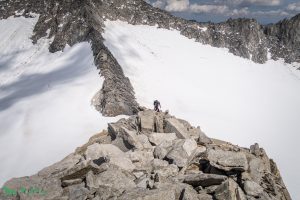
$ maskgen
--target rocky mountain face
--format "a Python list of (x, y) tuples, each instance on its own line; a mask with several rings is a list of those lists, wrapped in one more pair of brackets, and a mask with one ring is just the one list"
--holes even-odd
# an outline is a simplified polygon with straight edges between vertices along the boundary
[(291, 199), (274, 161), (269, 159), (264, 150), (255, 144), (249, 148), (242, 148), (232, 144), (207, 137), (200, 128), (191, 126), (188, 122), (163, 112), (158, 113), (151, 110), (144, 110), (130, 117), (108, 125), (108, 130), (93, 136), (87, 143), (59, 162), (42, 170), (33, 176), (13, 179), (5, 183), (4, 188), (0, 193), (0, 199), (4, 200), (8, 199), (33, 200), (39, 199), (58, 200), (87, 200), (112, 199), (129, 200), (133, 199), (148, 200), (197, 200), (252, 200), (256, 199), (269, 200), (287, 200)]
[(70, 0), (66, 1), (54, 0), (25, 0), (21, 1), (17, 0), (2, 0), (0, 3), (0, 19), (4, 19), (12, 16), (20, 16), (31, 17), (33, 13), (39, 14), (39, 20), (35, 27), (32, 39), (35, 44), (38, 40), (44, 37), (52, 38), (53, 40), (49, 48), (50, 52), (62, 51), (66, 45), (73, 45), (79, 42), (88, 41), (91, 43), (93, 51), (95, 63), (105, 80), (102, 88), (95, 97), (95, 107), (106, 116), (115, 116), (121, 114), (132, 115), (138, 111), (138, 104), (135, 99), (133, 88), (129, 80), (124, 74), (122, 68), (104, 44), (102, 35), (104, 28), (104, 20), (122, 20), (131, 24), (158, 25), (159, 28), (175, 29), (181, 32), (181, 34), (189, 38), (193, 38), (199, 42), (217, 47), (221, 47), (228, 48), (230, 52), (235, 55), (250, 59), (258, 63), (264, 63), (268, 58), (268, 52), (270, 52), (272, 59), (284, 58), (286, 62), (300, 62), (300, 52), (299, 48), (300, 44), (299, 36), (300, 24), (300, 14), (289, 20), (284, 20), (273, 25), (263, 26), (253, 19), (231, 19), (225, 22), (216, 24), (212, 23), (202, 23), (181, 19), (157, 8), (153, 7), (142, 0)]

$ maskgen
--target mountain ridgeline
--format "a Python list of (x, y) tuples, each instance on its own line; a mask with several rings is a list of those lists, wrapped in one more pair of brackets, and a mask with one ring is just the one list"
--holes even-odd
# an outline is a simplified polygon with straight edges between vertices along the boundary
[(95, 135), (84, 145), (61, 161), (43, 169), (33, 176), (11, 179), (4, 184), (4, 189), (0, 193), (0, 199), (6, 200), (10, 199), (39, 200), (45, 199), (52, 200), (130, 200), (136, 199), (143, 200), (253, 200), (257, 199), (266, 200), (292, 200), (284, 184), (278, 169), (273, 160), (269, 159), (265, 151), (256, 144), (252, 145), (250, 149), (241, 147), (222, 141), (207, 137), (200, 128), (191, 126), (187, 121), (174, 117), (167, 113), (154, 111), (146, 109), (126, 119), (122, 119), (115, 123), (109, 123), (108, 130)]
[(33, 14), (39, 14), (39, 18), (34, 30), (31, 40), (35, 43), (43, 37), (54, 38), (48, 50), (51, 52), (62, 51), (67, 44), (71, 46), (82, 41), (87, 41), (91, 43), (95, 62), (105, 80), (102, 88), (95, 97), (95, 107), (106, 116), (115, 116), (121, 114), (125, 114), (132, 115), (138, 111), (138, 104), (135, 99), (134, 91), (129, 79), (125, 76), (121, 67), (112, 54), (104, 44), (102, 34), (104, 30), (104, 20), (122, 20), (134, 25), (141, 24), (153, 26), (157, 24), (159, 28), (171, 29), (170, 28), (178, 30), (183, 35), (189, 38), (193, 38), (198, 42), (211, 45), (215, 47), (222, 47), (226, 48), (235, 55), (246, 58), (258, 63), (263, 63), (267, 61), (269, 55), (274, 60), (282, 58), (289, 63), (296, 62), (300, 62), (300, 14), (290, 19), (286, 19), (275, 24), (265, 26), (259, 24), (255, 19), (230, 19), (225, 22), (219, 23), (204, 23), (191, 21), (176, 17), (160, 9), (153, 7), (142, 0), (70, 0), (66, 1), (52, 0), (25, 0), (21, 1), (15, 0), (2, 0), (0, 3), (0, 20), (13, 16), (33, 17)]

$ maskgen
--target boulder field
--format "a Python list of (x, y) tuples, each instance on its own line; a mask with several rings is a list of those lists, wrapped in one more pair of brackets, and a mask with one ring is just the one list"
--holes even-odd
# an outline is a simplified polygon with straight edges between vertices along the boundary
[(194, 127), (186, 121), (172, 116), (166, 112), (156, 112), (145, 109), (137, 114), (108, 125), (108, 129), (91, 137), (87, 143), (77, 149), (61, 161), (43, 169), (33, 176), (12, 179), (5, 183), (0, 193), (0, 199), (36, 200), (40, 199), (57, 200), (101, 200), (112, 199), (129, 200), (133, 199), (146, 200), (252, 200), (256, 199), (267, 200), (292, 200), (283, 182), (278, 169), (274, 161), (269, 159), (265, 151), (256, 143), (249, 148), (244, 148), (222, 141), (210, 138), (203, 133), (199, 127)]

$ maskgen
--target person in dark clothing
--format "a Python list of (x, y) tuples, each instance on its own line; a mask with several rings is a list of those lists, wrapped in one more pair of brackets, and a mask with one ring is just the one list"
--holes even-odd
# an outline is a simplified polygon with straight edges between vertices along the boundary
[(154, 109), (156, 112), (160, 112), (161, 106), (159, 101), (157, 100), (155, 100), (154, 103)]

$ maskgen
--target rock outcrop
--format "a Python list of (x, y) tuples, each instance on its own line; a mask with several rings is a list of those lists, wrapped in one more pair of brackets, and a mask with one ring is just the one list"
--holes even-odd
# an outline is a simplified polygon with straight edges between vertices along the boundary
[(267, 61), (268, 57), (268, 52), (270, 52), (272, 59), (284, 58), (287, 63), (300, 62), (300, 53), (299, 49), (300, 41), (299, 35), (300, 25), (300, 14), (293, 18), (284, 20), (275, 24), (266, 26), (260, 25), (255, 19), (230, 19), (225, 22), (219, 23), (203, 23), (181, 19), (150, 5), (142, 0), (70, 0), (66, 1), (52, 0), (45, 1), (43, 0), (2, 0), (0, 3), (0, 19), (4, 19), (12, 16), (19, 16), (32, 17), (34, 13), (39, 14), (39, 19), (34, 29), (32, 39), (35, 44), (42, 37), (54, 38), (48, 50), (54, 52), (62, 50), (67, 44), (71, 46), (79, 42), (86, 41), (91, 43), (93, 51), (95, 63), (105, 80), (101, 89), (94, 97), (93, 102), (97, 110), (106, 116), (115, 116), (121, 114), (131, 115), (137, 113), (139, 109), (138, 103), (136, 102), (133, 88), (129, 80), (124, 74), (121, 66), (104, 44), (104, 40), (102, 36), (105, 20), (122, 20), (134, 25), (141, 24), (153, 26), (156, 25), (161, 28), (178, 30), (183, 35), (189, 38), (193, 38), (198, 42), (218, 47), (226, 48), (235, 55), (250, 59), (258, 63), (263, 63)]
[[(50, 200), (66, 199), (71, 200), (76, 199), (91, 200), (122, 199), (158, 200), (164, 199), (171, 200), (193, 199), (210, 200), (214, 199), (221, 200), (230, 200), (234, 199), (245, 200), (263, 199), (278, 200), (291, 200), (289, 193), (282, 180), (279, 172), (274, 162), (268, 158), (264, 150), (256, 144), (249, 149), (240, 147), (229, 143), (209, 138), (198, 128), (193, 127), (187, 122), (162, 112), (158, 113), (150, 110), (144, 110), (135, 115), (109, 124), (108, 130), (94, 136), (84, 145), (61, 161), (44, 169), (32, 176), (12, 179), (5, 183), (0, 193), (0, 200), (13, 199), (46, 199)], [(175, 122), (172, 127), (178, 128), (170, 128), (170, 122)]]

